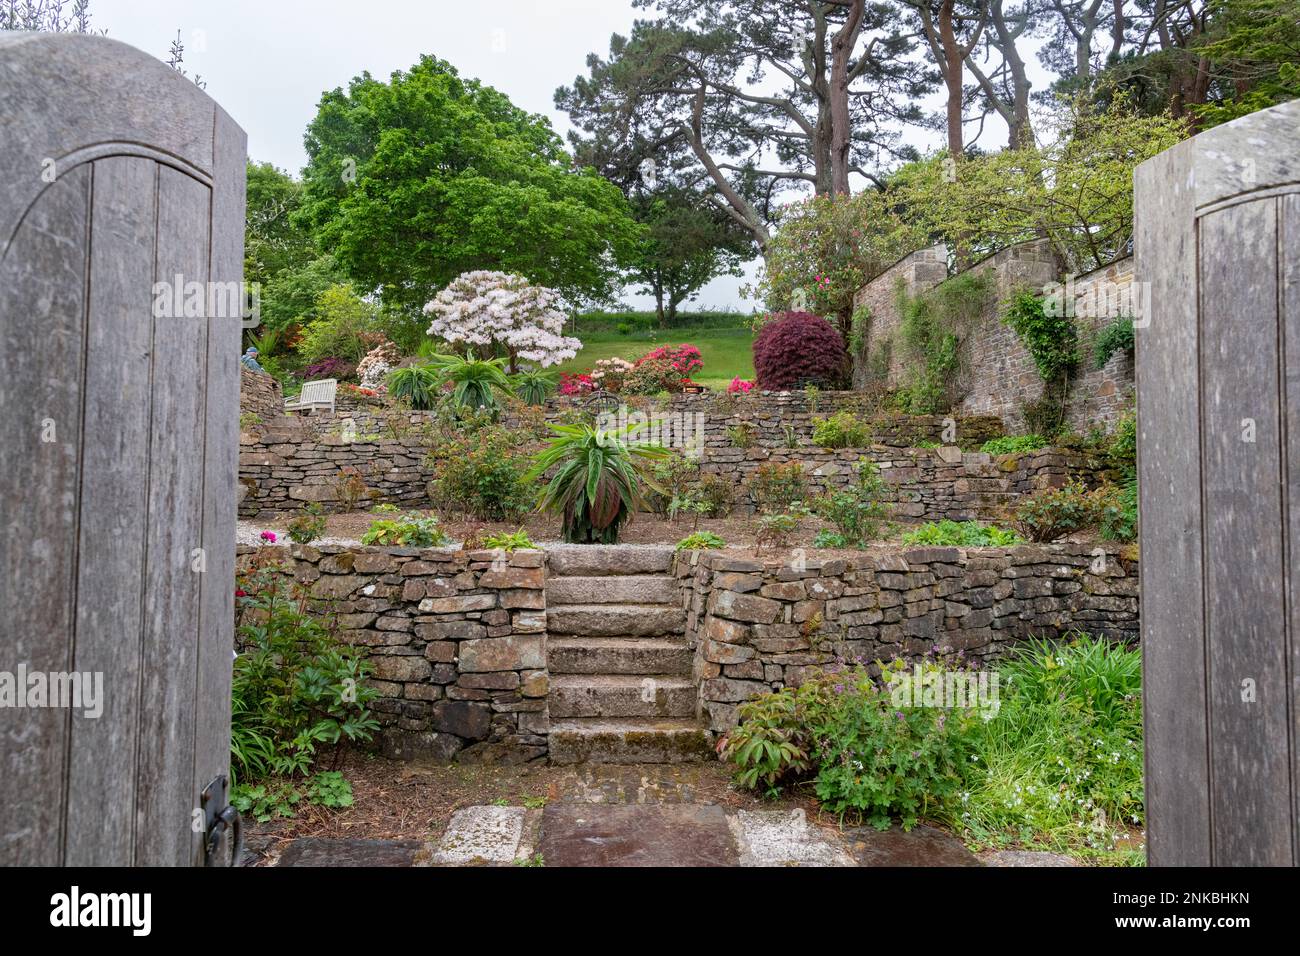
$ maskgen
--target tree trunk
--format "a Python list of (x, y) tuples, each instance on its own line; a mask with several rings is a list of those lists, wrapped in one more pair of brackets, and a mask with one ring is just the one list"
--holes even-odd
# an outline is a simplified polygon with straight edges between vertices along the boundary
[(860, 32), (866, 0), (854, 0), (845, 22), (832, 39), (831, 76), (829, 85), (831, 138), (829, 151), (831, 170), (830, 192), (836, 195), (850, 195), (849, 170), (851, 163), (851, 122), (849, 106), (849, 60)]
[(960, 161), (964, 151), (962, 117), (963, 109), (963, 93), (962, 86), (964, 53), (957, 41), (954, 25), (954, 12), (955, 0), (943, 0), (939, 12), (939, 36), (944, 58), (941, 68), (947, 93), (946, 108), (947, 142), (949, 154), (954, 161)]

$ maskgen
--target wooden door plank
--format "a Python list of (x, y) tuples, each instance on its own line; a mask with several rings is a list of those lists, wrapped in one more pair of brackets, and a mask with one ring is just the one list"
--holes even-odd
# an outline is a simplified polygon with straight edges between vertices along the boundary
[(143, 588), (138, 572), (144, 566), (150, 378), (150, 317), (154, 263), (156, 163), (142, 158), (115, 157), (94, 163), (90, 247), (90, 273), (81, 492), (84, 501), (78, 549), (75, 671), (103, 673), (103, 712), (97, 720), (73, 717), (68, 786), (67, 865), (112, 865), (131, 860), (136, 746), (139, 729), (138, 693), (142, 662), (139, 640)]
[[(137, 859), (187, 866), (191, 861), (193, 834), (190, 823), (199, 800), (194, 792), (194, 699), (200, 578), (192, 563), (202, 540), (202, 489), (206, 323), (200, 316), (153, 316), (152, 393), (150, 443), (141, 708), (144, 730), (139, 751), (135, 838)], [(156, 282), (207, 285), (209, 188), (170, 167), (159, 166)]]
[[(1289, 865), (1291, 807), (1289, 778), (1286, 662), (1283, 652), (1286, 621), (1281, 583), (1284, 579), (1276, 251), (1276, 199), (1268, 198), (1231, 206), (1200, 218), (1202, 415), (1205, 549), (1206, 631), (1209, 642), (1208, 671), (1213, 849), (1215, 865)], [(1266, 833), (1288, 833), (1286, 840), (1262, 839)]]

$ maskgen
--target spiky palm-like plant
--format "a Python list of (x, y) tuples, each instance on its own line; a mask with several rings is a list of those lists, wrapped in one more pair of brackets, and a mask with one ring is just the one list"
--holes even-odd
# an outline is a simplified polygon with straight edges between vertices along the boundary
[(490, 411), (498, 410), (497, 392), (509, 395), (513, 394), (513, 387), (505, 369), (505, 358), (475, 359), (469, 356), (447, 355), (435, 355), (429, 365), (439, 376), (440, 384), (453, 383), (453, 388), (449, 397), (455, 405), (472, 408), (482, 407)]
[(513, 377), (515, 394), (528, 405), (537, 406), (542, 405), (546, 398), (556, 387), (556, 381), (553, 374), (544, 371), (534, 370), (519, 373)]
[(392, 370), (388, 377), (388, 392), (391, 397), (405, 401), (413, 408), (419, 410), (428, 410), (435, 407), (439, 397), (440, 377), (435, 369), (427, 365), (413, 365)]
[(621, 526), (644, 503), (642, 485), (662, 493), (644, 467), (648, 461), (665, 457), (670, 452), (657, 444), (631, 444), (628, 440), (643, 425), (605, 431), (580, 423), (550, 426), (556, 434), (547, 448), (537, 454), (528, 478), (535, 481), (553, 468), (555, 472), (540, 494), (537, 508), (561, 513), (564, 537), (567, 542), (612, 544), (617, 542)]

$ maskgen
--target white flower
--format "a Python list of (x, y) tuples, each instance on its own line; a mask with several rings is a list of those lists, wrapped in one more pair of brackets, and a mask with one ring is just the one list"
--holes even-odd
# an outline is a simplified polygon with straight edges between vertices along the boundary
[(502, 272), (474, 271), (461, 274), (424, 306), (425, 313), (434, 316), (427, 333), (447, 341), (479, 346), (500, 345), (514, 353), (517, 357), (547, 367), (575, 357), (582, 344), (578, 339), (562, 336), (566, 314), (559, 308), (560, 294), (553, 289), (531, 285), (522, 277)]

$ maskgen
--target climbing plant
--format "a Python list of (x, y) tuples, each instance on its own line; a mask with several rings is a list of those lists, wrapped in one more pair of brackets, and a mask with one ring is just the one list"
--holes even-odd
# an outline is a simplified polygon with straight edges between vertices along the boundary
[(987, 305), (992, 287), (991, 272), (987, 271), (957, 276), (922, 294), (911, 295), (900, 279), (895, 296), (901, 317), (900, 338), (915, 358), (909, 380), (900, 391), (898, 401), (903, 409), (915, 414), (931, 414), (945, 410), (952, 405), (955, 378), (960, 366), (961, 333), (975, 321)]
[(1129, 316), (1118, 316), (1099, 332), (1094, 342), (1094, 364), (1097, 369), (1102, 369), (1116, 352), (1124, 351), (1133, 352), (1135, 344), (1133, 319)]
[(1048, 314), (1042, 299), (1028, 290), (1015, 293), (1006, 305), (1002, 321), (1012, 328), (1021, 342), (1031, 354), (1040, 376), (1045, 383), (1053, 384), (1062, 380), (1078, 365), (1079, 359), (1077, 330), (1070, 316)]

